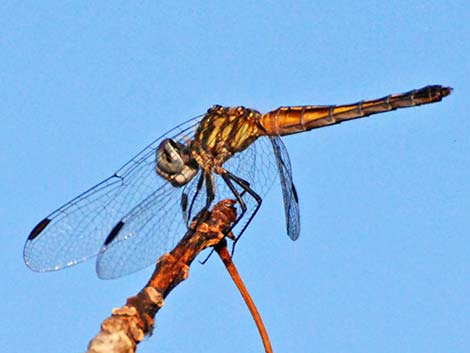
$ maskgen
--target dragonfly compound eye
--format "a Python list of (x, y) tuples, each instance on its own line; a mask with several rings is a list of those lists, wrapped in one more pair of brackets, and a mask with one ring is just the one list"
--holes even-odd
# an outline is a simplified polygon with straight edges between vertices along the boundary
[(170, 181), (173, 186), (182, 186), (188, 183), (196, 174), (198, 170), (197, 164), (192, 161), (190, 148), (181, 143), (177, 142), (172, 139), (164, 139), (156, 150), (156, 172), (161, 176), (167, 180)]

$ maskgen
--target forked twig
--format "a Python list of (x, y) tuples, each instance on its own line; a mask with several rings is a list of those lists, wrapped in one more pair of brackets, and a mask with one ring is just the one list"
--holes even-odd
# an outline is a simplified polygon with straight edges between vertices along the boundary
[(156, 269), (147, 285), (135, 296), (129, 298), (123, 307), (113, 310), (112, 316), (104, 320), (101, 326), (101, 331), (90, 341), (87, 353), (130, 353), (135, 352), (137, 345), (146, 335), (151, 333), (154, 325), (154, 316), (163, 305), (164, 298), (181, 282), (187, 278), (190, 264), (201, 251), (217, 244), (225, 237), (236, 217), (235, 200), (223, 200), (216, 204), (212, 210), (201, 212), (195, 219), (188, 231), (175, 248), (171, 252), (164, 255), (158, 260)]

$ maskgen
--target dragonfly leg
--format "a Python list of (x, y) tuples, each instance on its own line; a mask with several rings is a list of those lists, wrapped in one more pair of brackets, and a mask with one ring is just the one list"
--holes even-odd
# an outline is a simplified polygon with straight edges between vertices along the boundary
[[(250, 183), (243, 179), (233, 174), (221, 167), (216, 169), (216, 173), (220, 175), (233, 194), (240, 206), (242, 210), (241, 214), (237, 216), (237, 218), (230, 229), (227, 233), (227, 237), (233, 240), (232, 253), (233, 254), (236, 242), (237, 242), (260, 208), (263, 199), (250, 187)], [(242, 197), (247, 193), (256, 201), (256, 206), (245, 225), (236, 237), (231, 233), (232, 229), (236, 226), (246, 213), (248, 208)], [(213, 179), (212, 175), (208, 174), (206, 177), (207, 197), (211, 203), (215, 196), (214, 192)], [(215, 250), (213, 248), (208, 256), (200, 263), (205, 264)], [(241, 192), (235, 187), (234, 183), (238, 185), (242, 189)]]
[(199, 177), (194, 196), (192, 198), (188, 209), (188, 194), (183, 194), (182, 202), (181, 202), (184, 218), (187, 222), (188, 223), (191, 221), (192, 217), (194, 204), (201, 189), (205, 179), (205, 177), (204, 173), (201, 173), (200, 177)]
[[(254, 211), (251, 214), (248, 220), (244, 225), (242, 229), (234, 240), (232, 251), (234, 250), (235, 244), (244, 232), (258, 211), (260, 207), (262, 202), (262, 198), (251, 188), (249, 183), (243, 179), (237, 176), (222, 168), (221, 167), (218, 171), (227, 185), (230, 189), (239, 203), (242, 210), (242, 213), (238, 216), (236, 221), (233, 224), (231, 230), (235, 227), (243, 217), (247, 211), (247, 207), (245, 201), (243, 200), (243, 196), (246, 192), (255, 200), (256, 204)], [(240, 193), (234, 185), (234, 183), (241, 187), (243, 191)]]
[(242, 197), (243, 195), (246, 191), (244, 185), (243, 187), (240, 183), (236, 183), (239, 185), (243, 188), (243, 192), (240, 194), (240, 193), (233, 184), (232, 181), (232, 175), (228, 171), (224, 171), (221, 175), (224, 181), (227, 185), (237, 200), (240, 205), (242, 212), (239, 218), (243, 217), (244, 213), (247, 211), (247, 207), (245, 202)]
[(215, 198), (215, 191), (213, 175), (212, 173), (204, 173), (205, 177), (206, 190), (207, 194), (206, 200), (206, 204), (205, 208), (208, 209)]

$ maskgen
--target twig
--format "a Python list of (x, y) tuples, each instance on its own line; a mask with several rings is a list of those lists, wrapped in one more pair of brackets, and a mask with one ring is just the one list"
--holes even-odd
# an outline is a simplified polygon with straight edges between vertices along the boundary
[(227, 243), (224, 237), (215, 247), (216, 251), (223, 262), (232, 279), (243, 298), (254, 320), (260, 334), (263, 344), (266, 353), (273, 353), (271, 344), (269, 339), (268, 334), (261, 317), (254, 302), (251, 297), (238, 272), (227, 249)]
[(190, 264), (201, 251), (217, 244), (225, 237), (236, 217), (235, 200), (223, 200), (216, 204), (211, 212), (207, 211), (203, 212), (197, 216), (186, 234), (172, 251), (164, 255), (158, 260), (156, 269), (147, 285), (135, 296), (128, 299), (126, 305), (113, 311), (111, 316), (103, 321), (100, 333), (91, 340), (88, 347), (88, 353), (131, 353), (135, 352), (137, 345), (146, 335), (151, 334), (154, 324), (154, 316), (164, 304), (163, 299), (181, 282), (187, 278)]

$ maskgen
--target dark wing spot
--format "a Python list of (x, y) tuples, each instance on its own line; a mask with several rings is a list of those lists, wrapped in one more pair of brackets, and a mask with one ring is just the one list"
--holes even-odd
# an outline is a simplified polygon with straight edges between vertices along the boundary
[(36, 238), (47, 226), (51, 221), (50, 219), (46, 218), (45, 218), (36, 225), (31, 232), (28, 237), (28, 240), (32, 240)]
[(187, 210), (188, 204), (188, 194), (184, 192), (182, 193), (181, 202), (181, 207), (184, 214)]
[(123, 221), (119, 221), (114, 227), (109, 234), (106, 239), (104, 243), (104, 246), (106, 246), (110, 244), (116, 237), (117, 235), (124, 225), (124, 223)]
[(298, 196), (295, 185), (294, 184), (293, 182), (291, 185), (292, 189), (292, 193), (295, 201), (298, 203), (299, 201)]

